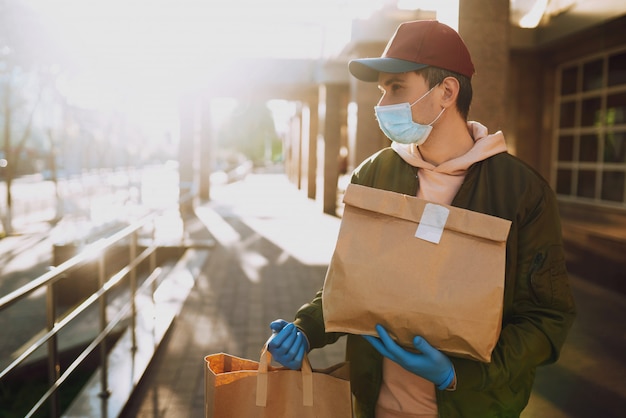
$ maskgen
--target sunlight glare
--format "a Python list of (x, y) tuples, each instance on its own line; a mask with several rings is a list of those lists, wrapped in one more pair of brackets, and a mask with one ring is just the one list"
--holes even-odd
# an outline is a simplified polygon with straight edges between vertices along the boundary
[(533, 28), (537, 27), (542, 18), (544, 14), (548, 4), (548, 0), (536, 0), (532, 6), (527, 12), (519, 21), (519, 26), (522, 28)]
[[(252, 0), (105, 0), (95, 1), (73, 0), (22, 0), (37, 12), (72, 59), (72, 71), (66, 72), (59, 81), (59, 87), (70, 103), (85, 107), (121, 111), (155, 130), (175, 130), (176, 102), (181, 92), (206, 83), (226, 61), (242, 58), (277, 58), (316, 59), (336, 56), (350, 40), (352, 19), (367, 19), (391, 1), (387, 0)], [(454, 3), (458, 6), (458, 0), (399, 0), (398, 6), (405, 8), (430, 8)]]
[(212, 67), (223, 61), (243, 57), (317, 58), (327, 53), (336, 53), (349, 39), (351, 18), (370, 15), (384, 0), (305, 1), (289, 0), (235, 0), (211, 2), (194, 0), (113, 0), (103, 1), (61, 0), (54, 2), (39, 0), (26, 0), (46, 18), (53, 31), (75, 59), (80, 76), (66, 83), (65, 87), (78, 101), (93, 104), (98, 101), (106, 105), (116, 101), (132, 103), (139, 99), (154, 97), (155, 92), (170, 96), (210, 75)]

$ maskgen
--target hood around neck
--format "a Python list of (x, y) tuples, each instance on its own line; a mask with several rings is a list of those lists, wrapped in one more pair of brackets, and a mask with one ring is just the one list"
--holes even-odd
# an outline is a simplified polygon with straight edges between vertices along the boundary
[(414, 144), (403, 144), (392, 142), (391, 146), (398, 155), (409, 164), (416, 167), (443, 174), (454, 175), (463, 175), (472, 164), (486, 159), (496, 154), (507, 151), (506, 143), (503, 133), (499, 131), (493, 134), (489, 134), (487, 128), (483, 125), (474, 121), (467, 122), (470, 134), (474, 140), (474, 145), (468, 152), (461, 156), (447, 161), (437, 166), (425, 161), (419, 151), (419, 147)]

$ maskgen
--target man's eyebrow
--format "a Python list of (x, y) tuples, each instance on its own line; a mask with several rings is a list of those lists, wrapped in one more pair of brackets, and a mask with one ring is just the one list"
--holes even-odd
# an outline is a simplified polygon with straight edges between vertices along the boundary
[(379, 83), (380, 88), (381, 87), (384, 86), (388, 86), (394, 83), (400, 83), (404, 82), (404, 78), (398, 76), (394, 76), (390, 78), (385, 80), (383, 84)]

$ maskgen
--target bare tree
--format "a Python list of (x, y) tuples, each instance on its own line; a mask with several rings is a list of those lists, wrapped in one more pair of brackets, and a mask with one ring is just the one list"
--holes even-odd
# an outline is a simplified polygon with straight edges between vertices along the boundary
[(6, 185), (5, 204), (5, 213), (0, 215), (4, 232), (8, 234), (13, 232), (13, 211), (12, 184), (20, 169), (21, 157), (27, 143), (33, 132), (35, 115), (39, 107), (44, 89), (51, 73), (51, 68), (55, 67), (63, 58), (53, 44), (53, 38), (47, 34), (37, 15), (19, 2), (0, 0), (0, 135), (0, 148), (3, 152), (6, 166), (1, 169)]
[(18, 162), (26, 142), (30, 136), (35, 112), (41, 99), (41, 88), (38, 92), (34, 103), (30, 105), (26, 122), (17, 140), (13, 141), (14, 130), (12, 125), (17, 108), (25, 102), (18, 100), (13, 100), (19, 95), (15, 94), (13, 77), (9, 74), (4, 87), (4, 104), (3, 108), (4, 120), (4, 128), (3, 132), (4, 142), (4, 153), (7, 164), (4, 168), (4, 177), (6, 184), (6, 211), (2, 219), (2, 223), (5, 233), (9, 234), (13, 232), (12, 220), (13, 214), (12, 183), (17, 173)]

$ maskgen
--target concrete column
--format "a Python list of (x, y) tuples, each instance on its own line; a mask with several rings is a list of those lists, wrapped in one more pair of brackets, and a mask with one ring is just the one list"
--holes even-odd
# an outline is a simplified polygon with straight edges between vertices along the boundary
[(179, 206), (181, 215), (187, 215), (193, 213), (193, 200), (190, 196), (194, 189), (194, 126), (195, 120), (194, 116), (195, 102), (193, 95), (186, 95), (181, 98), (179, 105), (180, 130), (179, 149), (179, 154), (178, 158), (179, 164)]
[(337, 190), (339, 174), (339, 163), (340, 151), (343, 127), (347, 125), (347, 98), (349, 90), (348, 86), (344, 84), (328, 84), (320, 87), (319, 92), (319, 100), (320, 104), (319, 109), (320, 133), (324, 139), (323, 162), (323, 182), (322, 186), (323, 212), (335, 216), (337, 208)]
[(318, 108), (319, 104), (317, 95), (312, 95), (308, 102), (309, 116), (308, 146), (307, 177), (307, 197), (315, 200), (317, 192), (317, 155), (318, 151), (317, 147), (318, 139), (319, 123)]
[[(353, 169), (371, 155), (390, 143), (379, 129), (374, 113), (374, 107), (380, 98), (380, 92), (375, 82), (363, 82), (350, 75), (350, 102), (348, 120), (348, 163), (349, 169)], [(377, 57), (381, 55), (390, 37), (400, 22), (390, 22), (387, 26), (384, 36), (381, 34), (380, 42), (367, 42), (360, 45), (353, 51), (353, 57)], [(380, 30), (373, 27), (372, 30)]]
[(199, 167), (199, 188), (198, 195), (201, 200), (210, 200), (210, 178), (212, 170), (213, 139), (213, 135), (210, 110), (211, 102), (209, 97), (204, 97), (202, 101), (200, 127), (200, 131), (199, 152), (200, 156)]
[(302, 143), (303, 131), (304, 122), (303, 124), (303, 107), (304, 106), (300, 105), (297, 120), (296, 119), (297, 126), (296, 133), (293, 138), (294, 156), (294, 169), (296, 177), (296, 184), (299, 191), (302, 187), (303, 157)]
[(464, 40), (470, 52), (476, 71), (472, 81), (474, 96), (468, 119), (478, 121), (486, 125), (491, 133), (504, 128), (506, 121), (507, 89), (507, 79), (509, 60), (509, 43), (510, 31), (509, 16), (510, 0), (461, 0), (459, 4), (459, 33)]
[(377, 87), (377, 83), (367, 83), (352, 78), (351, 99), (352, 102), (350, 110), (350, 125), (356, 123), (356, 126), (349, 126), (349, 133), (348, 141), (349, 153), (349, 165), (352, 170), (364, 160), (382, 148), (389, 145), (389, 141), (380, 130), (374, 114), (374, 107), (380, 98), (380, 92)]
[(299, 188), (300, 184), (300, 168), (301, 154), (300, 149), (301, 127), (301, 112), (299, 108), (297, 112), (290, 122), (290, 128), (288, 132), (286, 140), (288, 148), (287, 151), (287, 171), (289, 180)]
[(310, 171), (309, 163), (310, 155), (310, 128), (311, 124), (310, 111), (310, 107), (307, 100), (302, 105), (300, 115), (301, 115), (300, 120), (301, 123), (300, 128), (300, 133), (299, 142), (300, 156), (298, 188), (307, 191), (308, 187), (308, 178)]

